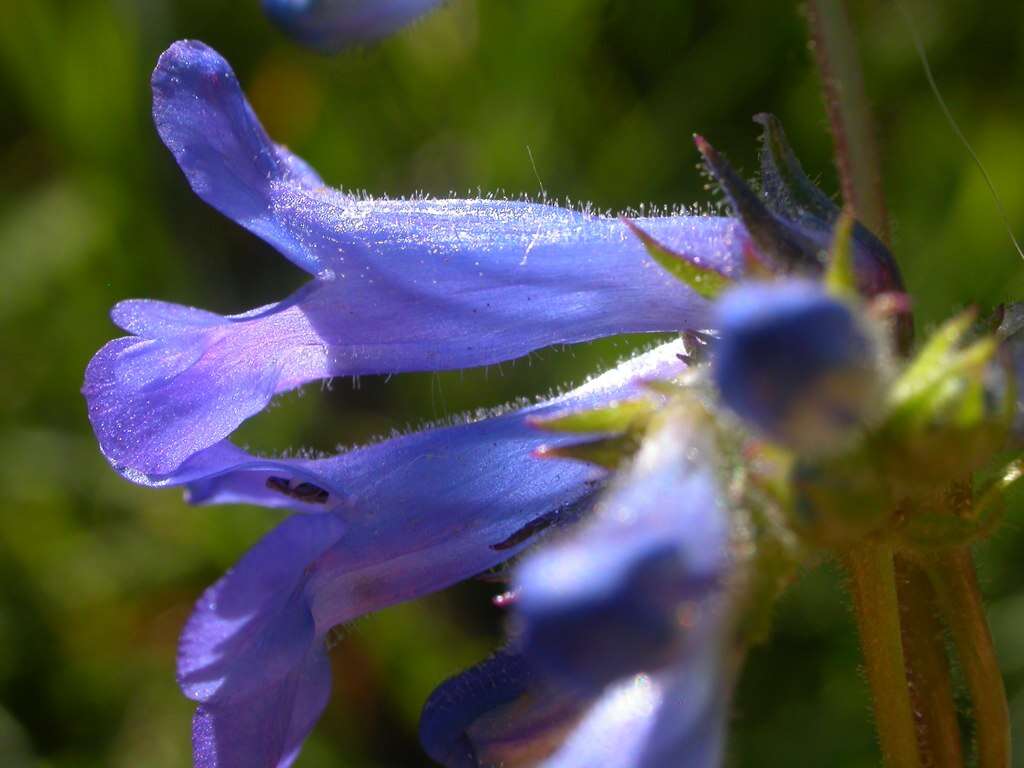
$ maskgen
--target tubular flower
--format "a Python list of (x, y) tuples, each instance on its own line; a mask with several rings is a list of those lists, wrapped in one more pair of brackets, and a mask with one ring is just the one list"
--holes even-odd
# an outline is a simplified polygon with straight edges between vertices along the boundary
[(729, 656), (728, 619), (721, 596), (733, 566), (730, 551), (730, 526), (713, 460), (712, 441), (698, 432), (700, 421), (670, 408), (644, 443), (631, 468), (599, 502), (587, 522), (564, 538), (529, 555), (518, 570), (516, 606), (525, 656), (545, 678), (591, 701), (575, 730), (544, 765), (548, 768), (582, 768), (589, 765), (634, 766), (717, 766), (722, 754), (729, 680), (724, 661)]
[(507, 768), (590, 768), (597, 765), (613, 768), (703, 768), (721, 764), (728, 699), (716, 628), (710, 621), (704, 627), (694, 628), (693, 649), (660, 674), (637, 673), (617, 681), (592, 696), (571, 695), (539, 676), (521, 654), (505, 651), (442, 684), (426, 702), (420, 724), (420, 736), (426, 752), (444, 768), (474, 768), (497, 765)]
[[(87, 368), (84, 391), (101, 449), (114, 466), (132, 478), (172, 474), (192, 455), (226, 438), (240, 423), (264, 409), (276, 394), (331, 376), (451, 369), (495, 363), (553, 344), (578, 342), (618, 333), (663, 331), (707, 326), (710, 304), (651, 264), (641, 244), (620, 221), (542, 204), (500, 200), (370, 199), (327, 189), (307, 165), (269, 139), (253, 113), (225, 59), (200, 42), (177, 42), (161, 57), (153, 76), (155, 126), (199, 197), (271, 244), (314, 278), (284, 301), (230, 317), (156, 301), (129, 301), (114, 307), (113, 320), (132, 335), (109, 342)], [(637, 220), (663, 242), (732, 273), (739, 260), (742, 230), (728, 218), (674, 216)]]
[[(495, 567), (535, 543), (545, 531), (589, 518), (577, 535), (532, 558), (522, 567), (520, 629), (504, 652), (440, 689), (425, 710), (421, 731), (427, 752), (446, 765), (545, 763), (553, 768), (677, 765), (681, 753), (695, 766), (714, 766), (721, 756), (733, 619), (722, 588), (736, 570), (730, 558), (730, 525), (719, 506), (719, 476), (684, 418), (646, 441), (629, 474), (592, 511), (616, 459), (592, 464), (537, 457), (579, 455), (578, 436), (539, 432), (534, 424), (567, 411), (652, 414), (676, 401), (675, 381), (694, 358), (677, 343), (659, 346), (560, 397), (525, 408), (403, 436), (320, 459), (255, 456), (229, 441), (236, 428), (282, 393), (333, 376), (457, 369), (515, 358), (542, 347), (631, 332), (681, 331), (706, 343), (717, 318), (712, 299), (738, 278), (749, 257), (775, 273), (821, 271), (817, 246), (834, 212), (815, 203), (765, 206), (702, 139), (697, 144), (731, 200), (736, 218), (678, 215), (621, 220), (540, 203), (487, 199), (379, 199), (327, 188), (309, 165), (267, 137), (225, 59), (204, 44), (183, 40), (164, 52), (152, 77), (156, 129), (199, 197), (278, 250), (311, 279), (283, 301), (230, 316), (149, 299), (121, 302), (111, 315), (130, 334), (104, 345), (87, 367), (83, 391), (101, 451), (122, 476), (148, 486), (183, 486), (191, 503), (251, 503), (293, 511), (199, 600), (181, 638), (177, 669), (182, 690), (199, 704), (193, 722), (194, 764), (200, 768), (281, 768), (290, 765), (327, 702), (330, 677), (324, 639), (331, 628), (380, 608), (427, 594)], [(864, 293), (900, 285), (885, 252), (875, 250), (866, 231), (854, 234), (854, 267)], [(593, 429), (596, 446), (628, 446), (637, 435), (613, 421)], [(801, 174), (782, 174), (770, 158), (779, 178), (765, 187), (775, 195), (800, 187)]]
[[(594, 466), (536, 459), (533, 450), (561, 442), (532, 428), (529, 420), (559, 408), (593, 408), (637, 395), (642, 381), (677, 377), (683, 370), (676, 345), (662, 346), (557, 399), (525, 409), (409, 435), (322, 459), (256, 457), (227, 440), (239, 423), (262, 410), (274, 396), (308, 382), (339, 375), (449, 369), (515, 358), (539, 347), (620, 333), (704, 327), (710, 319), (710, 302), (653, 265), (641, 243), (621, 221), (542, 204), (495, 200), (374, 199), (327, 189), (308, 165), (267, 138), (224, 58), (200, 42), (179, 42), (162, 55), (152, 79), (157, 130), (200, 197), (275, 247), (313, 278), (286, 300), (230, 317), (158, 301), (125, 301), (113, 309), (113, 320), (132, 334), (108, 343), (89, 364), (83, 389), (101, 449), (114, 467), (134, 482), (155, 486), (182, 485), (193, 503), (247, 502), (295, 510), (200, 599), (181, 639), (178, 665), (181, 688), (199, 704), (192, 729), (197, 767), (288, 766), (326, 703), (330, 681), (324, 639), (329, 628), (382, 607), (428, 593), (492, 568), (524, 549), (545, 529), (572, 521), (588, 509), (607, 472)], [(736, 273), (744, 237), (742, 227), (725, 217), (668, 216), (635, 222), (661, 242), (725, 274)]]
[(718, 482), (710, 461), (710, 442), (694, 431), (695, 421), (669, 409), (661, 427), (644, 443), (629, 472), (622, 474), (579, 527), (528, 555), (516, 572), (513, 635), (509, 649), (441, 685), (425, 704), (419, 729), (427, 753), (447, 768), (484, 765), (584, 768), (596, 765), (624, 768), (686, 765), (704, 768), (720, 764), (730, 679), (723, 662), (729, 656), (726, 612), (721, 594), (731, 570), (729, 519), (719, 499)]
[(534, 765), (549, 755), (576, 725), (586, 709), (587, 702), (555, 686), (547, 685), (532, 669), (520, 652), (508, 647), (490, 658), (441, 684), (432, 694), (424, 706), (419, 728), (422, 745), (430, 757), (447, 768), (476, 768), (481, 765), (500, 765), (505, 766)]
[(178, 664), (180, 685), (188, 696), (199, 702), (193, 730), (197, 767), (286, 766), (326, 703), (329, 674), (324, 639), (330, 628), (389, 605), (416, 598), (488, 570), (523, 550), (546, 528), (572, 522), (589, 508), (606, 472), (592, 467), (534, 459), (532, 451), (551, 438), (529, 426), (527, 419), (562, 407), (590, 407), (635, 394), (642, 380), (675, 376), (683, 369), (674, 344), (656, 348), (553, 402), (474, 422), (412, 434), (324, 460), (257, 459), (225, 442), (204, 452), (163, 483), (186, 483), (194, 501), (241, 501), (323, 511), (297, 513), (280, 524), (199, 600), (182, 636)]

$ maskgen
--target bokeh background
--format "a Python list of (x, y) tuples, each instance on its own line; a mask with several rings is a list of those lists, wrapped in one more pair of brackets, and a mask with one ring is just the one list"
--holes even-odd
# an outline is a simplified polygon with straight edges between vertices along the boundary
[[(195, 198), (150, 125), (148, 76), (159, 53), (176, 38), (195, 37), (215, 46), (232, 62), (270, 133), (309, 160), (330, 183), (391, 195), (484, 191), (551, 195), (610, 209), (639, 205), (709, 204), (689, 136), (698, 129), (747, 171), (756, 168), (754, 112), (779, 114), (807, 166), (830, 192), (837, 187), (802, 18), (791, 2), (644, 0), (453, 0), (445, 10), (371, 50), (328, 58), (300, 50), (269, 28), (255, 0), (33, 0), (0, 4), (0, 677), (0, 763), (9, 767), (188, 766), (191, 704), (177, 692), (173, 671), (176, 637), (194, 599), (278, 519), (269, 511), (246, 508), (189, 509), (176, 491), (139, 490), (113, 474), (96, 450), (78, 391), (87, 360), (115, 332), (106, 313), (120, 299), (144, 295), (233, 313), (282, 297), (304, 279), (287, 261)], [(1012, 249), (987, 190), (940, 114), (897, 11), (887, 2), (854, 3), (870, 94), (875, 102), (897, 253), (925, 329), (962, 305), (1024, 297), (1024, 264)], [(335, 696), (297, 766), (423, 766), (414, 735), (420, 706), (435, 683), (487, 654), (501, 639), (501, 615), (488, 603), (495, 586), (471, 583), (426, 600), (383, 612), (338, 632), (334, 646)], [(753, 653), (735, 704), (730, 759), (734, 766), (869, 766), (878, 764), (848, 605), (835, 570), (827, 566), (805, 574), (780, 606), (774, 640)], [(620, 340), (537, 354), (530, 362), (458, 373), (347, 380), (289, 397), (242, 428), (241, 440), (262, 451), (306, 447), (327, 450), (465, 409), (543, 392), (614, 363), (636, 340)], [(1017, 0), (904, 0), (917, 20), (945, 95), (995, 180), (1016, 231), (1024, 235), (1024, 9)], [(979, 552), (983, 582), (1012, 700), (1017, 742), (1024, 741), (1024, 504)]]

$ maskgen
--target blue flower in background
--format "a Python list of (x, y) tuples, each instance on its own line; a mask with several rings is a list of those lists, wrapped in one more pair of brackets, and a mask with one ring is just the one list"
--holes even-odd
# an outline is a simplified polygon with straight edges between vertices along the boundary
[(350, 47), (373, 42), (385, 37), (441, 5), (445, 0), (263, 0), (263, 7), (268, 17), (298, 42), (328, 52), (338, 51)]

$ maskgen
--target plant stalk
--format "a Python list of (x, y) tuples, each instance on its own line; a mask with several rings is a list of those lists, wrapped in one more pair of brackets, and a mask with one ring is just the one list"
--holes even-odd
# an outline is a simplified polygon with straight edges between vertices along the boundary
[(937, 556), (930, 564), (928, 571), (955, 643), (957, 654), (971, 695), (978, 768), (1008, 768), (1011, 758), (1010, 722), (1005, 690), (985, 612), (970, 551), (965, 546)]
[(944, 628), (939, 619), (940, 607), (928, 576), (919, 566), (904, 557), (895, 555), (895, 570), (901, 617), (901, 634), (907, 681), (916, 728), (920, 759), (923, 768), (962, 768), (965, 763), (946, 649)]
[(893, 552), (887, 544), (865, 542), (847, 552), (844, 561), (848, 575), (867, 676), (873, 700), (876, 727), (885, 766), (889, 768), (921, 768), (917, 729), (908, 688), (901, 631), (900, 613), (894, 569)]
[(824, 100), (834, 140), (836, 160), (845, 203), (852, 208), (857, 218), (884, 242), (889, 243), (889, 231), (870, 107), (865, 93), (855, 39), (843, 0), (808, 0), (806, 10), (810, 31), (811, 45), (822, 81)]

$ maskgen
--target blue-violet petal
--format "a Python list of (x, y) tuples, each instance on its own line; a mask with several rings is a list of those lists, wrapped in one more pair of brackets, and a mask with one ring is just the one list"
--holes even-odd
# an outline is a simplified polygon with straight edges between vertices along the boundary
[[(369, 199), (326, 189), (306, 166), (271, 142), (245, 99), (227, 62), (201, 42), (177, 42), (162, 56), (154, 76), (154, 113), (160, 133), (200, 197), (276, 247), (316, 278), (284, 301), (231, 317), (152, 301), (127, 301), (114, 309), (114, 321), (134, 334), (108, 343), (89, 365), (83, 389), (101, 449), (116, 469), (148, 475), (170, 474), (195, 453), (227, 437), (242, 422), (262, 410), (276, 394), (331, 376), (453, 369), (501, 362), (551, 344), (574, 343), (615, 334), (703, 328), (710, 324), (709, 304), (652, 263), (640, 242), (618, 220), (538, 203), (499, 200)], [(740, 259), (742, 230), (730, 219), (679, 215), (635, 220), (661, 243), (733, 274)]]
[(719, 587), (729, 568), (729, 523), (716, 478), (697, 428), (681, 413), (647, 439), (632, 468), (597, 505), (590, 520), (563, 540), (542, 547), (525, 560), (517, 572), (517, 614), (522, 626), (521, 643), (528, 660), (553, 679), (588, 694), (632, 673), (657, 671), (674, 663), (702, 612), (701, 599)]

